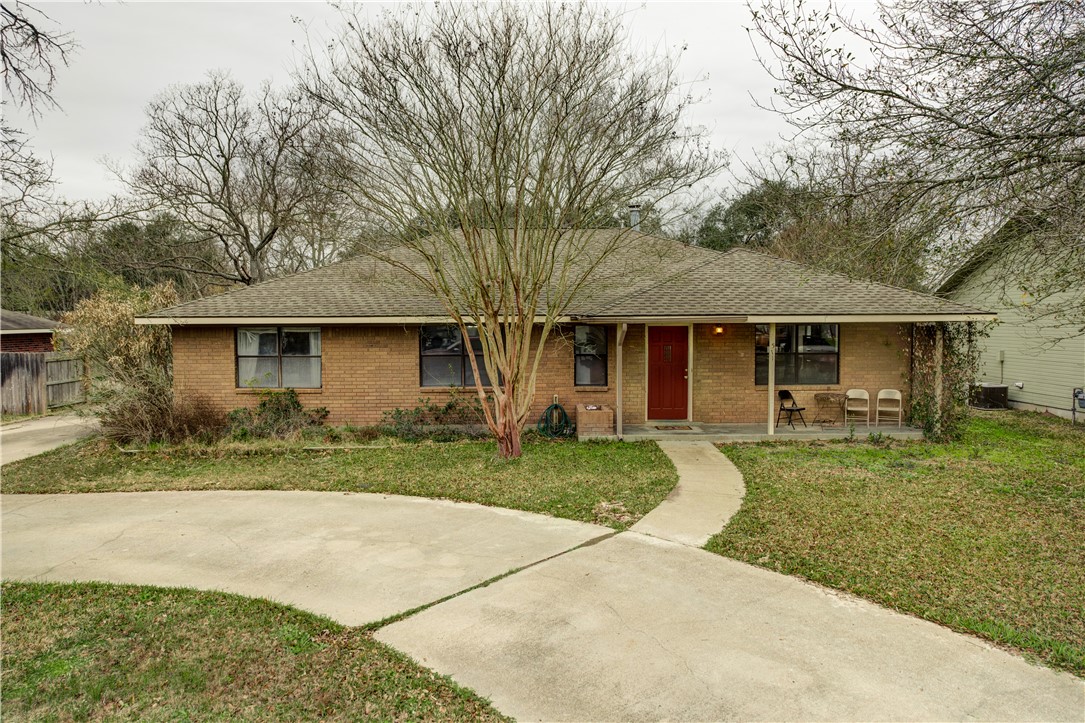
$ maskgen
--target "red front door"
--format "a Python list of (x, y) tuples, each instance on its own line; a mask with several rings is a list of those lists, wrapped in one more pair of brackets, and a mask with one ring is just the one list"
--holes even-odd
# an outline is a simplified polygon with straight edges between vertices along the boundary
[(686, 420), (688, 416), (688, 328), (649, 326), (648, 331), (648, 420)]

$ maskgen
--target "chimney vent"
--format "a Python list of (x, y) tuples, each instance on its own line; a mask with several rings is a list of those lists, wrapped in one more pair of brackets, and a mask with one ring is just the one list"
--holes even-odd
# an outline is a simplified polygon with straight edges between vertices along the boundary
[(629, 218), (630, 226), (633, 230), (640, 231), (641, 209), (641, 204), (629, 204)]

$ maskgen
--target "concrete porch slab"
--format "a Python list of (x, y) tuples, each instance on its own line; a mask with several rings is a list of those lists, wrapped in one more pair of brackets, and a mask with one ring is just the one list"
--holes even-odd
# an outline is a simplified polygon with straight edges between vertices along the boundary
[[(786, 426), (777, 427), (774, 434), (769, 435), (765, 424), (711, 424), (695, 422), (677, 422), (673, 423), (625, 424), (623, 438), (627, 441), (670, 440), (706, 441), (716, 443), (730, 443), (774, 441), (846, 440), (852, 433), (851, 427), (846, 427), (812, 424), (805, 428), (801, 424), (794, 430)], [(923, 431), (917, 428), (885, 425), (880, 426), (859, 424), (854, 429), (854, 439), (863, 440), (870, 434), (881, 434), (887, 437), (920, 440), (924, 438)]]

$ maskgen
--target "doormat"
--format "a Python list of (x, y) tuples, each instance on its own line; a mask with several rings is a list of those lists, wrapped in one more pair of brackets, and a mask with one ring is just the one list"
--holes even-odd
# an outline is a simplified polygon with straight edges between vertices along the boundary
[(656, 430), (666, 430), (691, 431), (693, 428), (687, 425), (656, 425)]

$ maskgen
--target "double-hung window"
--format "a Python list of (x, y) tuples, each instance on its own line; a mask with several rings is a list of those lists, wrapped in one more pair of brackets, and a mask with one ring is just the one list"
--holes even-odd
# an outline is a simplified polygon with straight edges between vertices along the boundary
[[(835, 324), (810, 324), (784, 325), (778, 324), (776, 330), (776, 353), (775, 384), (788, 384), (833, 385), (839, 382), (839, 326)], [(768, 325), (755, 325), (755, 384), (764, 385), (768, 383)]]
[(236, 329), (237, 387), (272, 388), (321, 388), (321, 334), (319, 328), (297, 327), (245, 327)]
[(476, 327), (468, 327), (468, 343), (464, 344), (459, 327), (453, 324), (423, 325), (420, 330), (420, 386), (428, 387), (474, 386), (475, 380), (468, 354), (475, 356), (483, 385), (488, 387), (490, 383), (485, 367), (481, 341)]
[(574, 329), (574, 382), (576, 386), (606, 386), (608, 382), (608, 358), (607, 335), (606, 327), (583, 325), (577, 325)]

